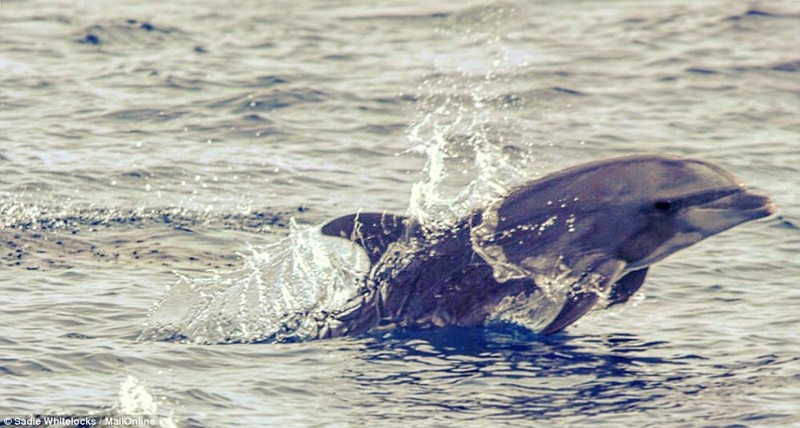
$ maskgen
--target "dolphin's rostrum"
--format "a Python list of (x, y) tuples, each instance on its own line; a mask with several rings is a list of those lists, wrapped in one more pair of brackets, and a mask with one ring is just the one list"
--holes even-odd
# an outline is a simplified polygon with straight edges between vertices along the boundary
[(372, 266), (360, 293), (342, 310), (330, 314), (317, 333), (318, 338), (356, 334), (393, 326), (421, 328), (482, 325), (500, 313), (511, 314), (512, 320), (526, 319), (544, 335), (562, 330), (596, 306), (624, 303), (642, 286), (649, 266), (675, 252), (736, 225), (773, 214), (776, 206), (766, 197), (749, 192), (733, 174), (710, 162), (657, 155), (635, 155), (580, 165), (522, 185), (487, 207), (477, 210), (447, 230), (431, 230), (411, 218), (381, 213), (359, 213), (338, 218), (322, 226), (322, 234), (351, 239), (366, 250)]

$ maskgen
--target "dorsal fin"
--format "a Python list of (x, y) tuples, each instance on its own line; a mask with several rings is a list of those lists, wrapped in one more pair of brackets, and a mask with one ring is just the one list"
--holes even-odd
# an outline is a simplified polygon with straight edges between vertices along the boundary
[(390, 244), (402, 238), (406, 232), (406, 217), (383, 213), (356, 213), (337, 218), (322, 226), (321, 232), (325, 235), (348, 239), (362, 246), (366, 251), (371, 263), (377, 262)]

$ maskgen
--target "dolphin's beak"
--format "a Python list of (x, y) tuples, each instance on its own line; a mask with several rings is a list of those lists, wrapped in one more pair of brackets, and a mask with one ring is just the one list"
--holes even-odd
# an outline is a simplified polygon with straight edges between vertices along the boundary
[(737, 192), (695, 207), (698, 210), (707, 214), (714, 213), (718, 216), (723, 217), (738, 223), (754, 220), (775, 214), (777, 210), (776, 204), (768, 197), (756, 194), (748, 190), (742, 189)]
[(743, 187), (721, 191), (714, 191), (693, 195), (678, 202), (681, 206), (675, 214), (673, 227), (676, 232), (672, 238), (666, 241), (647, 259), (645, 264), (649, 265), (679, 250), (708, 237), (715, 235), (740, 224), (770, 216), (776, 212), (777, 208), (774, 202), (770, 198), (754, 193)]

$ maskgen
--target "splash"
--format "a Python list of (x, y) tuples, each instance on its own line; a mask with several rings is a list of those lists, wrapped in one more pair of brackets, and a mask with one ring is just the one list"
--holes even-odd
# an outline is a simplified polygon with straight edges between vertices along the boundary
[(181, 275), (177, 282), (151, 312), (139, 340), (163, 340), (196, 343), (247, 343), (263, 341), (295, 341), (315, 337), (330, 312), (341, 308), (358, 292), (370, 265), (365, 253), (346, 240), (327, 237), (320, 233), (319, 228), (301, 227), (292, 221), (290, 235), (274, 244), (250, 247), (251, 254), (243, 256), (243, 267), (230, 273), (214, 273), (211, 277), (194, 280)]
[[(517, 185), (536, 176), (540, 160), (534, 153), (535, 142), (520, 141), (525, 132), (516, 115), (516, 97), (507, 92), (514, 75), (528, 64), (514, 62), (503, 48), (497, 29), (508, 10), (500, 8), (492, 12), (493, 19), (482, 19), (471, 28), (462, 29), (464, 47), (480, 53), (491, 52), (492, 58), (473, 58), (454, 69), (446, 64), (437, 64), (437, 71), (419, 86), (418, 118), (409, 128), (408, 139), (413, 147), (407, 151), (426, 156), (420, 180), (412, 187), (408, 211), (435, 240), (434, 231), (448, 231), (477, 208), (486, 206), (499, 199)], [(140, 339), (217, 343), (298, 340), (316, 337), (329, 313), (342, 309), (366, 285), (364, 281), (369, 265), (361, 251), (331, 247), (317, 229), (299, 229), (295, 225), (289, 237), (273, 245), (252, 248), (240, 270), (203, 279), (181, 277), (152, 313)], [(534, 310), (519, 299), (498, 312), (524, 315)], [(331, 238), (337, 245), (352, 246), (345, 240)], [(503, 268), (498, 261), (487, 257), (497, 270)], [(546, 294), (539, 301), (549, 301)], [(483, 31), (480, 26), (492, 27)]]
[(133, 376), (129, 375), (121, 384), (119, 394), (119, 402), (115, 407), (121, 414), (134, 415), (142, 414), (149, 415), (157, 414), (158, 407), (152, 396), (138, 380)]
[(495, 136), (491, 127), (491, 115), (487, 114), (479, 86), (471, 90), (469, 100), (465, 105), (459, 97), (448, 97), (434, 110), (425, 114), (410, 130), (409, 139), (415, 144), (411, 151), (424, 154), (427, 158), (420, 181), (413, 186), (409, 206), (409, 214), (419, 219), (424, 224), (440, 228), (450, 226), (474, 209), (503, 194), (523, 176), (522, 165), (517, 163), (504, 150), (502, 136)]
[(182, 206), (164, 207), (149, 207), (141, 206), (136, 208), (102, 207), (78, 203), (69, 198), (59, 201), (25, 201), (20, 198), (0, 196), (0, 230), (8, 229), (37, 232), (67, 232), (75, 234), (85, 229), (92, 230), (124, 226), (140, 228), (156, 224), (169, 226), (178, 229), (187, 229), (202, 226), (210, 226), (232, 230), (244, 230), (259, 233), (284, 225), (283, 213), (261, 211), (242, 206), (233, 213), (215, 213), (210, 205), (203, 210), (193, 210)]
[(506, 296), (491, 309), (491, 316), (489, 322), (501, 322), (515, 324), (529, 329), (532, 331), (537, 331), (547, 326), (558, 314), (565, 301), (565, 297), (555, 298), (542, 290), (538, 290), (532, 294), (528, 295), (523, 294)]
[(128, 416), (131, 415), (141, 415), (154, 417), (158, 417), (159, 426), (166, 428), (173, 428), (177, 426), (172, 419), (171, 415), (161, 416), (158, 404), (154, 398), (140, 382), (133, 376), (129, 375), (121, 384), (119, 394), (119, 400), (117, 404), (114, 408), (116, 414)]
[(408, 138), (413, 147), (408, 151), (426, 156), (420, 181), (413, 185), (408, 212), (432, 229), (444, 229), (453, 225), (476, 208), (495, 200), (523, 181), (530, 179), (538, 161), (533, 150), (527, 150), (532, 142), (521, 141), (525, 131), (516, 116), (515, 97), (507, 92), (511, 80), (526, 64), (515, 63), (505, 50), (497, 33), (498, 24), (510, 10), (500, 8), (492, 12), (485, 22), (490, 28), (462, 28), (462, 43), (467, 50), (477, 46), (476, 54), (490, 52), (491, 57), (461, 63), (454, 69), (447, 64), (437, 64), (438, 71), (419, 86), (418, 118), (409, 129)]
[(123, 426), (130, 427), (135, 426), (173, 428), (179, 426), (174, 422), (171, 410), (166, 412), (161, 407), (158, 400), (149, 393), (146, 388), (136, 377), (129, 375), (120, 385), (117, 403), (99, 414), (87, 416), (42, 416), (32, 417), (30, 425), (59, 426)]
[[(516, 116), (516, 95), (507, 92), (509, 84), (526, 63), (514, 63), (504, 51), (495, 30), (483, 31), (469, 31), (465, 38), (467, 45), (481, 45), (483, 52), (496, 52), (487, 69), (458, 69), (455, 74), (442, 70), (418, 89), (426, 95), (421, 96), (419, 120), (410, 128), (409, 139), (414, 145), (413, 151), (427, 156), (421, 180), (413, 186), (409, 206), (409, 214), (419, 219), (430, 230), (447, 230), (479, 208), (482, 213), (482, 222), (472, 228), (471, 243), (474, 251), (493, 268), (494, 279), (501, 283), (516, 279), (533, 278), (539, 289), (534, 293), (507, 296), (492, 309), (492, 321), (512, 322), (536, 330), (545, 326), (557, 316), (569, 293), (579, 283), (592, 282), (579, 272), (573, 272), (556, 253), (544, 261), (548, 266), (520, 266), (507, 260), (501, 246), (495, 244), (494, 238), (498, 232), (498, 212), (504, 197), (514, 188), (537, 177), (547, 169), (540, 148), (543, 142), (525, 141), (524, 121)], [(562, 219), (554, 215), (535, 225), (540, 236), (560, 222), (566, 222), (569, 232), (574, 232), (575, 216), (571, 214)]]

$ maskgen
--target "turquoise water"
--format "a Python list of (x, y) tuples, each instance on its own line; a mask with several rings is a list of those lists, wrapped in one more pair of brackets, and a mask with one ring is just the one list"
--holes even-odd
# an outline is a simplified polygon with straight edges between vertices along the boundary
[[(153, 414), (163, 426), (794, 426), (800, 424), (800, 359), (798, 351), (800, 252), (800, 114), (800, 5), (792, 1), (750, 2), (442, 2), (435, 5), (325, 2), (41, 2), (4, 1), (0, 7), (0, 391), (0, 416)], [(738, 227), (673, 256), (652, 268), (643, 295), (626, 308), (592, 314), (561, 335), (544, 339), (519, 328), (449, 329), (291, 344), (220, 344), (212, 340), (166, 341), (146, 334), (155, 305), (166, 300), (181, 315), (201, 292), (240, 288), (274, 247), (293, 232), (360, 209), (448, 217), (521, 176), (533, 178), (585, 161), (641, 151), (688, 155), (720, 163), (778, 203), (779, 217)], [(229, 310), (224, 318), (181, 319), (205, 332), (258, 327), (260, 320)], [(316, 283), (290, 284), (307, 293)]]

